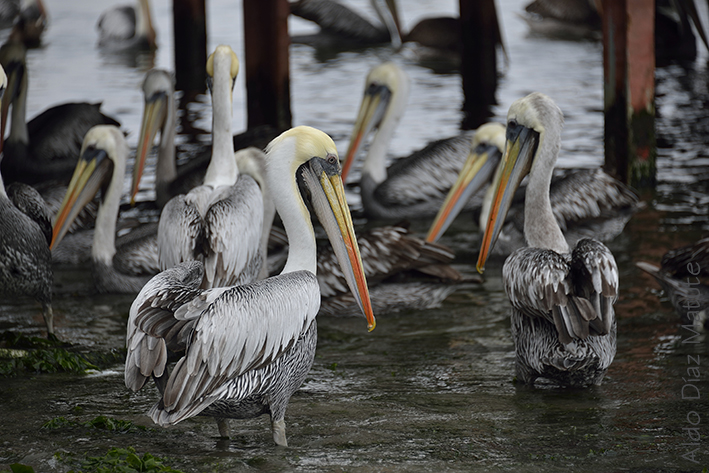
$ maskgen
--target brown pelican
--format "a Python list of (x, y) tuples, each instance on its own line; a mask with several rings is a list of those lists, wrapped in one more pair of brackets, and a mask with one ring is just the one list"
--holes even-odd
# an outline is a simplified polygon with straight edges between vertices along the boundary
[(387, 62), (372, 69), (368, 75), (365, 86), (365, 91), (343, 166), (343, 177), (345, 181), (355, 159), (356, 154), (364, 139), (374, 128), (378, 129), (371, 141), (362, 169), (360, 188), (364, 215), (370, 218), (387, 220), (409, 218), (419, 218), (435, 215), (450, 187), (454, 182), (469, 152), (473, 132), (465, 132), (460, 135), (435, 142), (405, 158), (398, 159), (387, 169), (385, 159), (387, 149), (396, 126), (404, 110), (408, 96), (409, 82), (405, 72), (393, 63)]
[(601, 18), (597, 9), (595, 0), (534, 0), (525, 7), (525, 14), (521, 16), (527, 23), (532, 33), (544, 36), (566, 39), (600, 39), (602, 23)]
[(14, 23), (11, 35), (16, 34), (28, 48), (38, 47), (41, 42), (41, 36), (46, 28), (48, 19), (46, 10), (41, 0), (22, 0), (20, 3), (20, 12)]
[(529, 246), (515, 251), (505, 261), (502, 273), (505, 289), (512, 305), (511, 323), (516, 355), (516, 368), (518, 380), (532, 385), (538, 377), (561, 385), (580, 386), (600, 383), (614, 357), (616, 349), (616, 324), (613, 305), (618, 296), (618, 270), (612, 253), (601, 243), (592, 239), (582, 239), (571, 252), (553, 213), (549, 197), (549, 188), (561, 141), (563, 113), (547, 95), (533, 93), (514, 102), (508, 111), (506, 135), (507, 139), (501, 172), (497, 173), (494, 184), (493, 201), (477, 264), (478, 271), (482, 273), (489, 253), (499, 234), (516, 190), (525, 176), (529, 176), (525, 197), (525, 213), (524, 236)]
[[(284, 417), (289, 399), (303, 381), (313, 362), (316, 344), (316, 317), (321, 297), (316, 276), (317, 256), (314, 229), (303, 197), (306, 193), (339, 258), (350, 287), (367, 319), (369, 330), (375, 327), (366, 281), (340, 174), (341, 170), (335, 144), (326, 134), (313, 128), (300, 126), (286, 131), (267, 146), (267, 183), (290, 242), (287, 264), (279, 275), (246, 285), (201, 290), (202, 264), (196, 261), (183, 263), (159, 274), (146, 284), (131, 306), (127, 330), (126, 386), (135, 391), (141, 388), (149, 377), (153, 376), (163, 395), (148, 413), (157, 424), (171, 425), (198, 414), (216, 416), (222, 437), (228, 434), (225, 418), (250, 418), (270, 413), (274, 441), (279, 445), (287, 446)], [(167, 350), (185, 353), (170, 373), (166, 370)]]
[(230, 46), (220, 45), (207, 61), (208, 82), (212, 93), (213, 116), (212, 123), (212, 157), (202, 185), (191, 190), (188, 194), (176, 196), (165, 205), (161, 214), (158, 230), (158, 247), (160, 267), (166, 269), (184, 261), (199, 259), (205, 264), (205, 288), (229, 286), (254, 281), (259, 272), (262, 259), (260, 252), (264, 209), (261, 190), (255, 180), (249, 176), (239, 174), (231, 135), (232, 91), (239, 67), (238, 59)]
[[(145, 102), (136, 158), (136, 164), (133, 168), (133, 176), (131, 198), (134, 203), (149, 151), (159, 131), (160, 135), (155, 173), (155, 192), (157, 205), (161, 208), (174, 196), (187, 193), (196, 186), (201, 185), (211, 158), (211, 145), (204, 146), (192, 156), (187, 163), (177, 166), (175, 142), (176, 120), (173, 79), (170, 73), (161, 69), (152, 69), (147, 73), (142, 86)], [(262, 149), (278, 134), (272, 127), (264, 125), (250, 129), (233, 137), (234, 149), (242, 149), (252, 145)]]
[[(7, 192), (0, 174), (0, 294), (7, 296), (31, 296), (43, 305), (43, 314), (49, 338), (54, 337), (53, 314), (51, 305), (53, 274), (51, 264), (51, 254), (48, 247), (51, 236), (51, 225), (49, 215), (39, 194), (31, 187), (18, 183), (11, 185), (15, 188)], [(0, 66), (0, 100), (7, 85), (7, 77)]]
[(137, 293), (149, 278), (158, 272), (157, 251), (155, 236), (156, 224), (145, 224), (117, 240), (116, 233), (118, 213), (129, 149), (121, 131), (113, 125), (101, 125), (92, 128), (86, 135), (78, 163), (55, 221), (51, 248), (55, 247), (63, 238), (72, 222), (83, 206), (101, 190), (102, 198), (97, 213), (91, 252), (95, 287), (101, 293)]
[[(627, 222), (640, 205), (637, 194), (629, 187), (598, 168), (567, 170), (553, 176), (549, 192), (552, 211), (568, 242), (573, 245), (583, 237), (592, 236), (601, 241), (610, 241), (620, 233)], [(487, 123), (478, 128), (473, 139), (470, 154), (465, 164), (432, 225), (426, 239), (430, 242), (437, 241), (462, 209), (466, 202), (492, 180), (494, 168), (501, 173), (501, 158), (504, 152), (505, 140), (505, 126), (495, 123)], [(510, 222), (504, 226), (504, 245), (499, 240), (495, 247), (498, 254), (507, 256), (514, 250), (524, 245), (523, 229), (524, 221), (524, 196), (517, 196), (508, 214)], [(480, 229), (484, 232), (488, 217), (494, 189), (491, 185), (485, 195), (480, 216)]]
[[(28, 84), (28, 72), (25, 61), (26, 57), (26, 47), (21, 43), (13, 42), (4, 44), (0, 50), (0, 62), (7, 72), (8, 80), (7, 94), (1, 108), (0, 147), (4, 153), (2, 164), (2, 173), (6, 182), (22, 181), (31, 184), (49, 180), (69, 180), (76, 163), (85, 133), (93, 126), (101, 124), (119, 125), (118, 122), (100, 112), (100, 104), (78, 103), (67, 103), (49, 108), (34, 118), (30, 122), (26, 122), (26, 107)], [(12, 105), (11, 127), (8, 138), (3, 139), (9, 106)]]
[(682, 324), (709, 329), (709, 287), (699, 278), (709, 276), (709, 237), (704, 237), (695, 243), (668, 251), (662, 258), (660, 267), (644, 262), (637, 262), (636, 265), (641, 269), (652, 275), (659, 283), (669, 298), (672, 305), (680, 316)]
[(135, 5), (127, 5), (114, 7), (102, 13), (96, 26), (99, 33), (99, 39), (98, 46), (105, 49), (110, 50), (147, 49), (152, 50), (156, 48), (156, 34), (152, 24), (149, 0), (137, 0)]
[(318, 24), (321, 29), (320, 34), (313, 36), (294, 37), (293, 42), (313, 43), (317, 46), (330, 47), (347, 47), (354, 46), (358, 47), (391, 42), (397, 47), (401, 44), (399, 20), (395, 0), (369, 0), (381, 22), (381, 25), (375, 25), (363, 17), (342, 4), (334, 0), (299, 0), (290, 3), (290, 11), (294, 15)]

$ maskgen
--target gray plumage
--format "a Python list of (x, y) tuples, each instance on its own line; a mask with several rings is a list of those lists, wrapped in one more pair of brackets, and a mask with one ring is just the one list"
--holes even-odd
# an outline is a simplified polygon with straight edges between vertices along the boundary
[[(369, 218), (385, 220), (432, 217), (436, 214), (451, 187), (455, 181), (469, 153), (473, 131), (436, 141), (409, 156), (395, 160), (387, 169), (387, 179), (378, 185), (374, 181), (368, 174), (363, 174), (360, 183), (360, 191), (364, 215)], [(479, 207), (481, 200), (473, 200), (468, 207)]]
[(709, 274), (709, 238), (705, 237), (692, 244), (683, 246), (669, 251), (663, 256), (660, 267), (644, 262), (636, 262), (637, 266), (653, 276), (664, 290), (676, 312), (680, 315), (682, 325), (691, 325), (697, 328), (709, 329), (709, 288), (702, 279)]
[(156, 34), (152, 26), (150, 8), (147, 0), (138, 0), (135, 5), (127, 5), (110, 8), (101, 14), (96, 26), (99, 35), (98, 46), (104, 50), (115, 51), (121, 51), (139, 49), (154, 49), (156, 45)]
[[(0, 189), (0, 293), (6, 296), (29, 296), (42, 304), (43, 314), (49, 337), (54, 335), (52, 306), (51, 308), (53, 275), (47, 232), (48, 226), (51, 241), (51, 225), (46, 217), (46, 210), (38, 193), (30, 187), (20, 184), (11, 192), (15, 199), (29, 214), (24, 213), (9, 200), (5, 193), (4, 188)], [(0, 186), (4, 185), (0, 177)]]
[[(274, 438), (280, 435), (288, 400), (302, 383), (313, 362), (317, 338), (315, 316), (320, 306), (315, 275), (306, 271), (288, 273), (246, 285), (200, 291), (203, 268), (200, 262), (187, 262), (158, 274), (143, 289), (131, 307), (127, 340), (126, 385), (132, 389), (140, 389), (150, 375), (169, 378), (157, 384), (163, 387), (162, 397), (148, 413), (160, 425), (172, 424), (199, 414), (225, 418), (250, 418), (269, 412), (274, 426)], [(185, 353), (168, 375), (166, 369), (168, 346), (172, 351)], [(294, 307), (306, 307), (305, 314), (294, 316)]]

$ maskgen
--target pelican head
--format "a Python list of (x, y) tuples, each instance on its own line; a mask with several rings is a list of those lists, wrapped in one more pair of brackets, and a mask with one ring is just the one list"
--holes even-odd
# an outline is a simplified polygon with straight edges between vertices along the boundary
[[(530, 180), (535, 175), (541, 178), (548, 173), (548, 182), (538, 185), (528, 184), (525, 211), (529, 200), (529, 191), (546, 193), (547, 201), (552, 170), (558, 153), (560, 131), (563, 123), (563, 114), (557, 105), (546, 95), (536, 92), (514, 102), (509, 109), (507, 119), (505, 152), (492, 184), (493, 188), (493, 198), (477, 264), (477, 270), (482, 273), (489, 253), (500, 233), (505, 219), (513, 200), (514, 194), (525, 176), (530, 175)], [(539, 152), (546, 145), (556, 147)], [(525, 236), (530, 244), (526, 228), (527, 222), (525, 217)]]
[[(407, 75), (399, 66), (392, 62), (387, 62), (372, 69), (366, 79), (364, 94), (346, 154), (342, 174), (342, 178), (344, 182), (354, 161), (355, 156), (364, 138), (370, 134), (374, 129), (378, 130), (377, 134), (388, 137), (392, 134), (402, 114), (408, 99), (409, 89), (409, 80)], [(387, 149), (382, 149), (382, 156)], [(374, 150), (370, 149), (370, 156)], [(381, 145), (386, 146), (387, 142)]]
[[(167, 71), (159, 69), (152, 69), (147, 73), (142, 86), (145, 103), (143, 113), (135, 165), (134, 164), (131, 191), (131, 204), (133, 204), (144, 169), (148, 153), (153, 144), (158, 131), (161, 130), (163, 141), (168, 132), (167, 127), (174, 127), (175, 123), (169, 122), (170, 114), (174, 117), (173, 92), (174, 88), (172, 76)], [(165, 146), (174, 146), (171, 142)]]
[[(49, 248), (54, 248), (62, 239), (83, 207), (95, 197), (100, 189), (102, 192), (102, 202), (115, 201), (117, 214), (119, 200), (125, 168), (125, 157), (128, 153), (128, 146), (123, 135), (119, 129), (112, 125), (100, 125), (92, 128), (85, 135), (78, 162), (53, 226), (53, 237)], [(108, 192), (119, 192), (118, 197), (112, 198), (107, 195)], [(96, 231), (99, 231), (99, 224), (97, 215)], [(113, 218), (115, 224), (115, 214)]]
[[(312, 246), (312, 253), (307, 256), (310, 261), (292, 259), (290, 254), (283, 273), (305, 268), (314, 273), (316, 267), (313, 229), (310, 223), (310, 217), (302, 198), (299, 185), (307, 191), (313, 208), (328, 236), (351, 291), (367, 319), (370, 332), (376, 326), (363, 267), (350, 213), (345, 197), (341, 174), (342, 170), (335, 144), (329, 136), (320, 130), (305, 126), (298, 126), (283, 133), (267, 146), (267, 184), (288, 232), (287, 219), (292, 218), (307, 222), (310, 234), (307, 238)], [(301, 242), (295, 240), (307, 237), (301, 233), (296, 235), (288, 234), (292, 249)], [(302, 215), (296, 216), (290, 205), (294, 195), (300, 199), (297, 207)], [(288, 176), (289, 185), (284, 185), (284, 176)]]
[(472, 139), (471, 149), (455, 183), (451, 188), (429, 231), (426, 240), (430, 242), (435, 242), (440, 238), (463, 208), (472, 195), (476, 194), (483, 186), (491, 180), (494, 170), (498, 167), (505, 145), (505, 128), (502, 124), (491, 122), (478, 127)]
[(226, 45), (219, 45), (212, 54), (207, 58), (206, 71), (208, 75), (207, 82), (208, 87), (213, 95), (214, 93), (213, 88), (215, 75), (220, 74), (220, 70), (227, 71), (231, 79), (231, 85), (230, 90), (233, 90), (239, 70), (239, 62), (236, 55), (230, 46)]
[(6, 89), (7, 93), (0, 108), (0, 138), (4, 138), (7, 121), (7, 116), (10, 105), (14, 103), (21, 95), (26, 94), (28, 83), (26, 64), (26, 59), (27, 47), (20, 41), (9, 41), (0, 47), (0, 64), (4, 69), (7, 75), (7, 85)]

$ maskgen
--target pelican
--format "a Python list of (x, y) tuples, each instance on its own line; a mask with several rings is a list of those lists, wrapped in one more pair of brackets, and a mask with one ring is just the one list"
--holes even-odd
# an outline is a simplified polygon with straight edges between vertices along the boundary
[[(303, 197), (306, 193), (338, 256), (349, 285), (367, 319), (369, 331), (375, 327), (367, 285), (340, 174), (341, 170), (335, 144), (324, 132), (301, 125), (284, 132), (267, 146), (266, 181), (290, 242), (287, 264), (279, 275), (245, 285), (201, 290), (203, 265), (197, 261), (182, 263), (159, 274), (147, 283), (131, 306), (127, 330), (126, 386), (137, 392), (152, 375), (161, 391), (161, 398), (148, 413), (158, 425), (170, 425), (199, 414), (214, 416), (221, 420), (228, 418), (250, 418), (270, 413), (273, 438), (277, 445), (287, 446), (284, 415), (289, 399), (303, 381), (313, 363), (316, 344), (316, 317), (321, 297), (316, 276), (317, 254), (314, 230)], [(167, 350), (185, 353), (170, 373), (166, 370)], [(221, 436), (229, 435), (224, 422), (218, 422)]]
[(343, 167), (343, 179), (345, 183), (358, 150), (366, 136), (376, 127), (376, 133), (372, 139), (362, 169), (360, 188), (364, 215), (370, 218), (386, 220), (423, 217), (435, 215), (450, 187), (454, 182), (469, 152), (473, 132), (466, 132), (454, 137), (434, 142), (406, 158), (399, 159), (387, 169), (385, 161), (386, 152), (396, 126), (405, 108), (409, 90), (409, 81), (405, 72), (394, 63), (387, 62), (372, 69), (367, 77), (364, 95), (350, 140)]
[(478, 271), (482, 273), (489, 253), (499, 234), (516, 190), (525, 176), (529, 175), (525, 196), (525, 212), (524, 235), (529, 246), (516, 250), (505, 261), (502, 273), (505, 289), (512, 305), (511, 325), (516, 355), (517, 380), (533, 385), (538, 377), (565, 386), (583, 386), (600, 383), (615, 355), (616, 347), (616, 324), (613, 305), (618, 296), (618, 270), (612, 253), (601, 243), (592, 239), (581, 239), (572, 252), (553, 213), (549, 196), (550, 183), (560, 147), (563, 114), (556, 104), (545, 94), (533, 93), (512, 103), (507, 115), (506, 144), (502, 167), (494, 181), (493, 201), (477, 264)]
[(212, 157), (202, 185), (191, 190), (188, 194), (176, 196), (165, 205), (161, 214), (158, 230), (158, 247), (160, 267), (166, 269), (184, 261), (195, 259), (203, 260), (205, 265), (205, 288), (228, 286), (254, 281), (259, 273), (262, 260), (260, 243), (264, 214), (262, 193), (256, 181), (249, 176), (239, 174), (231, 135), (232, 91), (239, 67), (238, 59), (230, 46), (220, 45), (208, 59), (207, 66), (213, 106)]
[[(69, 179), (76, 164), (85, 133), (93, 126), (101, 124), (121, 125), (116, 121), (100, 112), (100, 104), (78, 103), (67, 103), (50, 108), (26, 123), (26, 107), (28, 84), (28, 71), (26, 65), (26, 48), (22, 43), (12, 42), (4, 44), (0, 50), (0, 62), (7, 72), (8, 80), (8, 95), (3, 102), (1, 111), (0, 146), (5, 156), (2, 163), (2, 173), (6, 182), (22, 181), (31, 184), (49, 180), (60, 181)], [(9, 106), (12, 105), (11, 125), (8, 138), (3, 139)]]
[(672, 305), (680, 316), (682, 324), (700, 328), (709, 329), (709, 287), (700, 280), (700, 276), (705, 277), (709, 272), (709, 237), (705, 237), (692, 244), (668, 251), (662, 258), (660, 267), (646, 262), (636, 262), (637, 266), (654, 277), (668, 296)]
[(116, 229), (120, 199), (122, 193), (126, 162), (129, 149), (122, 132), (113, 125), (100, 125), (94, 127), (86, 134), (77, 166), (55, 220), (51, 248), (55, 247), (62, 239), (81, 208), (101, 190), (102, 198), (97, 213), (91, 251), (93, 276), (96, 289), (102, 293), (137, 293), (150, 278), (158, 272), (156, 237), (156, 224), (144, 224), (116, 241)]
[(96, 26), (99, 33), (98, 47), (111, 50), (145, 49), (152, 50), (156, 49), (156, 34), (152, 24), (149, 0), (137, 0), (135, 5), (127, 5), (114, 7), (102, 13)]
[(594, 0), (534, 0), (525, 7), (525, 14), (520, 15), (527, 23), (532, 33), (555, 38), (568, 39), (600, 39), (602, 22)]
[[(620, 233), (629, 219), (640, 206), (638, 195), (629, 187), (605, 173), (601, 168), (568, 170), (552, 178), (550, 189), (550, 200), (552, 211), (568, 242), (573, 244), (585, 236), (594, 235), (601, 241), (610, 241)], [(472, 141), (471, 151), (465, 164), (432, 225), (426, 238), (430, 242), (436, 242), (452, 222), (472, 195), (476, 195), (493, 177), (493, 171), (502, 172), (501, 158), (504, 152), (505, 140), (505, 127), (497, 123), (487, 123), (478, 128)], [(523, 199), (515, 199), (509, 213), (511, 222), (504, 226), (504, 242), (498, 241), (495, 247), (499, 254), (507, 256), (514, 250), (524, 245), (523, 228), (524, 222)], [(485, 195), (480, 216), (480, 229), (484, 232), (493, 195), (494, 188), (489, 186)]]
[[(211, 156), (211, 146), (204, 146), (186, 163), (177, 167), (175, 142), (176, 120), (173, 79), (170, 73), (161, 69), (152, 69), (146, 73), (142, 88), (145, 102), (136, 158), (136, 164), (133, 168), (133, 178), (131, 190), (131, 199), (134, 203), (145, 166), (147, 157), (159, 131), (160, 135), (155, 173), (155, 192), (157, 205), (161, 208), (174, 196), (187, 193), (195, 187), (202, 184)], [(272, 127), (263, 125), (233, 136), (234, 149), (242, 149), (252, 145), (263, 149), (277, 134)]]
[[(44, 318), (49, 339), (54, 337), (53, 312), (51, 307), (53, 274), (51, 264), (51, 254), (48, 247), (51, 236), (51, 223), (43, 201), (35, 189), (20, 183), (14, 184), (9, 196), (6, 191), (2, 176), (0, 174), (0, 294), (7, 296), (30, 296), (42, 304)], [(0, 66), (0, 103), (7, 84), (7, 78), (4, 71)]]
[(41, 42), (41, 36), (47, 27), (48, 19), (46, 8), (41, 0), (22, 0), (20, 3), (20, 9), (19, 14), (14, 23), (11, 35), (15, 34), (19, 36), (25, 45), (29, 48), (38, 47)]
[(401, 43), (399, 20), (395, 0), (369, 0), (382, 25), (375, 25), (355, 12), (335, 0), (301, 0), (289, 3), (291, 14), (316, 23), (322, 28), (320, 34), (315, 36), (294, 37), (293, 42), (312, 42), (319, 46), (365, 46), (390, 42), (397, 48)]

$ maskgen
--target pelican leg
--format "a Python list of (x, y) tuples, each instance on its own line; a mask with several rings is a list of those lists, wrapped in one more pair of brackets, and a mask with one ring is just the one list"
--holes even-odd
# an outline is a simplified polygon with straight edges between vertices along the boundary
[(51, 339), (57, 338), (54, 334), (53, 317), (53, 312), (52, 308), (50, 304), (43, 304), (43, 316), (47, 329), (48, 338)]
[(272, 427), (273, 437), (276, 444), (280, 446), (287, 447), (287, 442), (285, 428), (285, 421), (282, 417), (276, 420), (272, 420)]
[(225, 438), (227, 439), (230, 437), (229, 432), (230, 431), (229, 418), (215, 417), (221, 438)]

